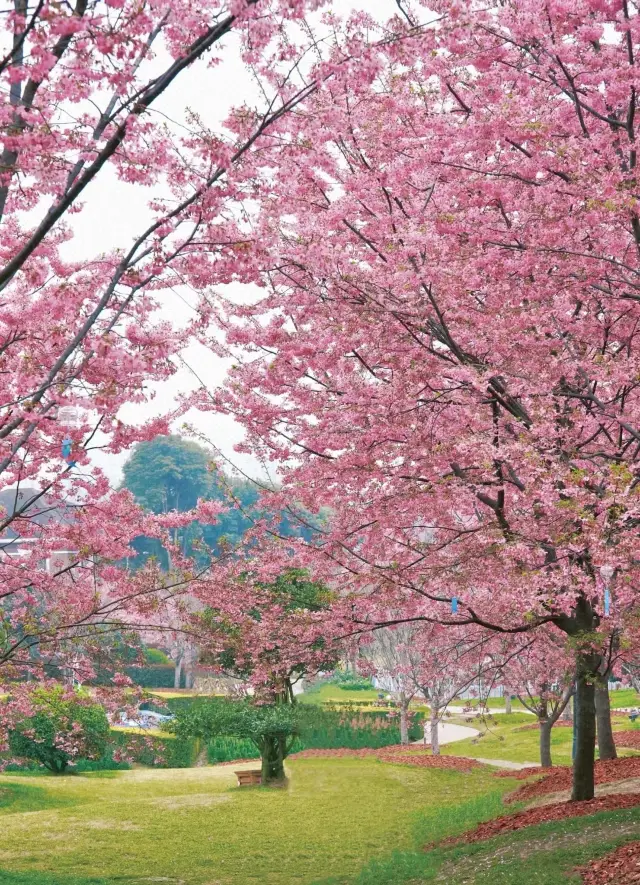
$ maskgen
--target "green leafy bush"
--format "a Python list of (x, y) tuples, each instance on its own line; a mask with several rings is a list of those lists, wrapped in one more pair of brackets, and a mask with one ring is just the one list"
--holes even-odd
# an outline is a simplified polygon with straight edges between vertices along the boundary
[(214, 764), (231, 761), (238, 759), (248, 759), (259, 758), (260, 754), (257, 748), (253, 742), (247, 739), (240, 738), (233, 736), (217, 736), (209, 740), (207, 747), (207, 759), (210, 764)]
[(72, 695), (61, 686), (33, 690), (30, 701), (33, 712), (17, 724), (9, 734), (9, 748), (11, 753), (19, 758), (36, 762), (55, 773), (64, 773), (70, 765), (81, 759), (99, 759), (106, 750), (109, 734), (109, 723), (103, 707), (92, 700), (90, 696), (79, 692)]

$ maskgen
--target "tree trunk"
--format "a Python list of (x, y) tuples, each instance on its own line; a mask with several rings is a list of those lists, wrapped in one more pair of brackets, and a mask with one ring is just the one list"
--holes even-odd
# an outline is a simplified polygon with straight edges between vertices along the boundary
[(612, 760), (617, 758), (617, 753), (612, 729), (610, 703), (607, 680), (598, 681), (595, 687), (595, 705), (597, 728), (597, 737), (600, 760)]
[(508, 693), (504, 695), (505, 705), (505, 710), (506, 714), (511, 714), (512, 712), (512, 702), (510, 693)]
[(174, 688), (180, 690), (183, 659), (182, 656), (177, 659), (175, 664), (174, 679)]
[(404, 696), (401, 696), (400, 701), (400, 742), (404, 745), (408, 745), (409, 741), (408, 711), (409, 703)]
[(562, 721), (573, 722), (573, 695), (572, 695), (565, 707), (561, 715)]
[(577, 653), (576, 682), (574, 701), (575, 752), (573, 763), (573, 776), (572, 801), (590, 800), (594, 798), (594, 772), (596, 727), (595, 704), (595, 673), (597, 669), (597, 656), (586, 653)]
[(264, 742), (261, 751), (262, 762), (261, 769), (261, 781), (262, 785), (267, 785), (275, 781), (281, 782), (285, 779), (283, 742), (285, 739), (274, 736), (264, 737)]
[(551, 743), (551, 735), (553, 723), (550, 719), (540, 719), (539, 722), (540, 737), (539, 735), (540, 745), (540, 760), (542, 768), (552, 768)]
[(438, 724), (438, 707), (432, 706), (431, 710), (430, 729), (431, 747), (432, 755), (436, 756), (440, 755)]

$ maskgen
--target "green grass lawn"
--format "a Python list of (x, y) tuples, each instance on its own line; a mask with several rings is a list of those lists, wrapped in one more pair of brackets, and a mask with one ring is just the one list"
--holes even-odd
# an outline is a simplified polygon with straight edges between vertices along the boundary
[[(611, 708), (615, 709), (623, 707), (627, 707), (640, 706), (640, 695), (632, 688), (610, 691)], [(455, 707), (459, 707), (467, 705), (477, 706), (478, 702), (477, 698), (471, 699), (465, 699), (457, 698), (449, 705)], [(489, 698), (486, 703), (489, 709), (504, 708), (505, 704), (504, 698), (499, 697), (497, 698)], [(512, 710), (522, 710), (523, 706), (517, 698), (512, 701)]]
[[(442, 754), (511, 761), (523, 763), (539, 763), (539, 733), (537, 729), (529, 729), (521, 730), (523, 726), (535, 723), (535, 717), (521, 713), (499, 714), (493, 717), (495, 724), (487, 721), (487, 729), (480, 738), (468, 739), (445, 745), (441, 749)], [(557, 764), (571, 764), (572, 728), (558, 727), (552, 730), (551, 742), (553, 762)], [(485, 727), (483, 720), (474, 720), (464, 723), (483, 731)]]
[(320, 686), (317, 690), (304, 693), (298, 696), (298, 700), (303, 703), (318, 704), (340, 702), (350, 702), (356, 705), (365, 701), (374, 701), (378, 699), (378, 691), (365, 689), (357, 691), (345, 689), (341, 689), (337, 684), (327, 683)]
[(631, 707), (640, 706), (640, 696), (633, 688), (615, 690), (610, 692), (610, 701), (612, 709), (617, 709), (623, 707)]
[[(372, 858), (383, 858), (393, 850), (406, 850), (500, 812), (500, 795), (516, 785), (480, 770), (465, 774), (384, 764), (372, 759), (293, 759), (289, 765), (291, 777), (289, 789), (237, 788), (232, 767), (132, 771), (61, 777), (0, 775), (0, 829), (0, 882), (4, 885), (131, 885), (154, 881), (177, 885), (310, 885), (321, 882), (349, 885)], [(465, 818), (458, 805), (471, 800), (472, 805)]]
[[(478, 729), (482, 733), (481, 737), (467, 739), (450, 744), (443, 745), (441, 749), (442, 754), (510, 761), (524, 763), (528, 762), (535, 763), (539, 762), (539, 730), (522, 728), (535, 722), (535, 717), (524, 713), (511, 714), (496, 714), (490, 717), (470, 716), (465, 717), (455, 716), (452, 721)], [(563, 765), (570, 765), (572, 750), (572, 729), (561, 726), (552, 728), (551, 745), (553, 763)], [(632, 723), (626, 718), (613, 717), (614, 731), (640, 729), (640, 722)], [(619, 749), (619, 755), (635, 755), (634, 751)]]

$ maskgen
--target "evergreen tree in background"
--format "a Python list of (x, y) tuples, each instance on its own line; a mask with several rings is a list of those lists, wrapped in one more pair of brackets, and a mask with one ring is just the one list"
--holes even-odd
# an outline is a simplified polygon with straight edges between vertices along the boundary
[[(140, 505), (155, 513), (164, 513), (174, 510), (183, 512), (194, 508), (198, 499), (213, 500), (228, 499), (229, 491), (237, 504), (221, 515), (217, 523), (205, 525), (195, 521), (186, 527), (175, 530), (175, 540), (180, 543), (184, 553), (192, 556), (200, 563), (206, 562), (210, 551), (218, 552), (223, 544), (236, 545), (251, 524), (251, 510), (258, 498), (257, 490), (250, 481), (239, 480), (220, 473), (213, 464), (206, 449), (198, 444), (175, 435), (157, 437), (153, 440), (136, 446), (123, 468), (124, 477), (123, 486), (131, 491)], [(154, 555), (166, 569), (169, 565), (168, 553), (157, 540), (141, 536), (133, 542), (140, 555), (128, 565), (136, 568), (149, 557)]]

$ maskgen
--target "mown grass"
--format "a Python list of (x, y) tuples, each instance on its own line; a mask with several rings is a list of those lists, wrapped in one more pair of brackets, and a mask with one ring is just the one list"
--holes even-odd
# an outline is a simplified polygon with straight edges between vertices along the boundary
[(314, 704), (319, 704), (344, 703), (349, 702), (355, 705), (361, 704), (364, 701), (369, 702), (378, 700), (378, 690), (373, 690), (365, 689), (357, 691), (346, 689), (341, 689), (338, 685), (331, 683), (327, 683), (314, 690), (302, 694), (298, 696), (298, 700), (303, 703)]
[[(534, 716), (518, 712), (510, 714), (496, 714), (488, 716), (455, 717), (455, 721), (475, 728), (481, 732), (481, 736), (460, 741), (442, 746), (441, 750), (442, 754), (510, 761), (522, 763), (539, 763), (539, 731), (535, 729), (528, 729), (523, 726), (535, 724)], [(555, 765), (571, 765), (573, 730), (560, 724), (552, 729), (551, 742), (552, 758)], [(613, 731), (640, 729), (640, 721), (632, 723), (626, 718), (613, 717)], [(635, 755), (634, 751), (619, 749), (619, 755)]]
[[(133, 770), (106, 777), (85, 776), (28, 778), (5, 775), (0, 778), (0, 789), (13, 788), (14, 803), (0, 809), (0, 883), (6, 885), (139, 885), (142, 879), (182, 880), (191, 885), (307, 885), (319, 879), (349, 885), (372, 858), (382, 858), (392, 850), (409, 851), (419, 842), (433, 840), (458, 825), (460, 804), (474, 798), (487, 815), (496, 812), (500, 794), (514, 787), (514, 782), (494, 778), (484, 770), (465, 774), (384, 764), (372, 759), (293, 759), (290, 764), (291, 779), (289, 789), (237, 788), (232, 767), (171, 770)], [(20, 792), (33, 787), (43, 792), (26, 797)], [(491, 804), (489, 811), (482, 804), (487, 795)]]
[[(470, 738), (450, 744), (444, 745), (441, 749), (442, 754), (511, 761), (522, 763), (539, 763), (539, 730), (522, 728), (535, 722), (534, 717), (519, 713), (498, 714), (488, 719), (474, 719), (466, 724), (481, 731), (482, 737)], [(552, 730), (551, 742), (553, 762), (557, 764), (570, 764), (572, 748), (572, 728), (557, 727)]]

